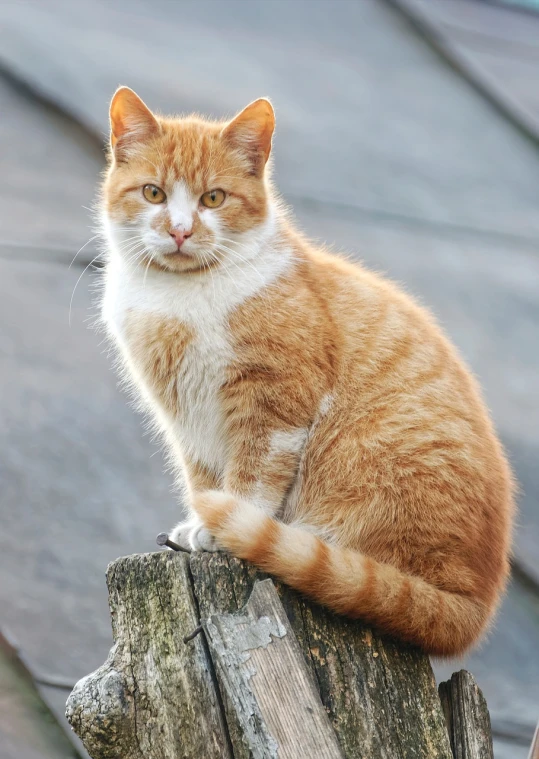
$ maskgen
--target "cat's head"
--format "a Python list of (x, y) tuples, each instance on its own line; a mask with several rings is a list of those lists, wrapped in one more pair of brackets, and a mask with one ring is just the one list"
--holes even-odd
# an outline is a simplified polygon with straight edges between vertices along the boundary
[(239, 245), (263, 225), (268, 216), (268, 187), (265, 174), (275, 122), (273, 108), (268, 100), (260, 99), (250, 104), (229, 123), (211, 122), (195, 116), (184, 118), (163, 118), (155, 115), (131, 89), (122, 86), (115, 94), (110, 105), (111, 139), (110, 164), (103, 188), (104, 218), (108, 236), (114, 242), (114, 251), (131, 263), (150, 262), (152, 266), (175, 272), (197, 270), (216, 265), (234, 255), (248, 256), (248, 244), (244, 251)]

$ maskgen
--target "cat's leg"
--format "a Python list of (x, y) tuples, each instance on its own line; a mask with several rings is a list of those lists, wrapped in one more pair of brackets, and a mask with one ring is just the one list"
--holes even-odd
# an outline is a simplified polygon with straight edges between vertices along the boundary
[[(195, 492), (193, 501), (194, 511), (205, 517), (211, 513), (213, 518), (216, 512), (223, 511), (223, 518), (229, 516), (235, 502), (238, 506), (247, 501), (259, 511), (271, 516), (278, 515), (297, 475), (301, 455), (307, 436), (307, 428), (294, 428), (286, 430), (273, 430), (266, 434), (266, 439), (256, 441), (248, 437), (236, 439), (224, 476), (224, 488)], [(249, 530), (249, 525), (243, 525), (242, 529)]]
[(188, 551), (218, 551), (219, 547), (216, 541), (193, 508), (193, 502), (196, 492), (218, 488), (218, 479), (209, 469), (183, 455), (182, 459), (186, 489), (186, 505), (190, 513), (187, 519), (177, 524), (169, 534), (170, 539)]
[(207, 509), (197, 510), (197, 503), (202, 495), (221, 504), (223, 494), (228, 496), (228, 501), (243, 501), (251, 504), (261, 513), (273, 516), (279, 515), (298, 474), (300, 460), (306, 444), (310, 427), (319, 412), (319, 400), (308, 386), (308, 382), (298, 384), (298, 378), (292, 368), (280, 367), (280, 372), (275, 376), (260, 370), (258, 365), (250, 369), (244, 366), (232, 371), (221, 395), (226, 422), (227, 456), (217, 489), (194, 492), (193, 505), (195, 512), (207, 513)]

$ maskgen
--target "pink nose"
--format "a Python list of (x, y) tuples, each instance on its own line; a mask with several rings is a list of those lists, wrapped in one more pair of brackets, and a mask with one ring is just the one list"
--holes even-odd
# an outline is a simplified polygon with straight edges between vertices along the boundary
[(191, 236), (192, 232), (183, 228), (176, 228), (171, 230), (170, 231), (170, 235), (175, 241), (179, 249), (183, 243), (187, 238)]

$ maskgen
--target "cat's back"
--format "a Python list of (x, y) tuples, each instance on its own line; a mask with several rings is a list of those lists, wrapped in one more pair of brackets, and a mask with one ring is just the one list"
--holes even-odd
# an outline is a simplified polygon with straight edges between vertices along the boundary
[(325, 439), (332, 439), (331, 431), (339, 428), (343, 459), (349, 461), (361, 454), (364, 469), (366, 456), (370, 457), (377, 472), (387, 464), (388, 482), (394, 475), (395, 461), (412, 462), (416, 472), (419, 464), (439, 479), (454, 479), (457, 470), (465, 480), (486, 483), (486, 473), (496, 473), (501, 500), (505, 500), (511, 485), (511, 475), (477, 382), (432, 315), (405, 292), (386, 279), (357, 265), (321, 251), (311, 250), (303, 279), (313, 294), (312, 301), (331, 326), (327, 333), (335, 347), (336, 365), (327, 393), (331, 399), (331, 406), (317, 437), (318, 455), (325, 457)]
[(375, 380), (379, 383), (401, 381), (420, 373), (426, 381), (452, 377), (475, 396), (478, 392), (476, 384), (454, 346), (446, 336), (431, 313), (401, 287), (384, 276), (365, 268), (362, 264), (350, 261), (313, 247), (308, 253), (308, 281), (316, 302), (320, 302), (333, 326), (335, 337), (340, 342), (342, 360), (341, 375), (349, 375), (353, 366), (352, 376), (356, 383), (365, 382), (364, 391), (369, 389), (369, 380)]

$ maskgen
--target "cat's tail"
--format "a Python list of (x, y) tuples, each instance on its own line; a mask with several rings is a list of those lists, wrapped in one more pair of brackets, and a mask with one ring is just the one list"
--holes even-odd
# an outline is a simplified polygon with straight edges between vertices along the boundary
[(492, 606), (467, 596), (442, 590), (417, 577), (409, 575), (392, 566), (381, 563), (363, 554), (329, 544), (306, 530), (278, 522), (250, 503), (221, 492), (211, 491), (197, 495), (195, 508), (218, 542), (236, 556), (249, 561), (333, 611), (354, 618), (360, 618), (382, 631), (421, 647), (425, 652), (437, 656), (452, 656), (460, 654), (476, 641), (487, 624), (492, 611)]

